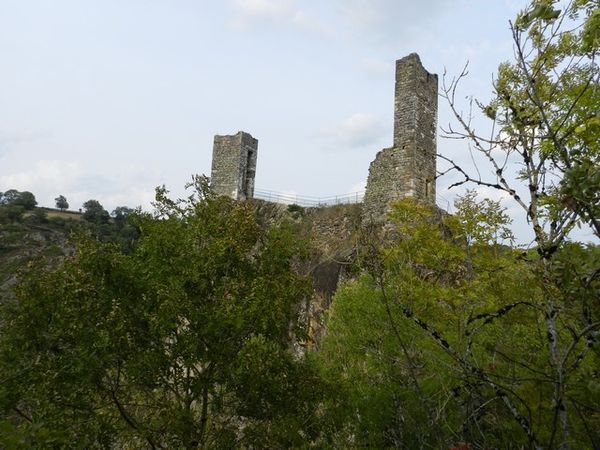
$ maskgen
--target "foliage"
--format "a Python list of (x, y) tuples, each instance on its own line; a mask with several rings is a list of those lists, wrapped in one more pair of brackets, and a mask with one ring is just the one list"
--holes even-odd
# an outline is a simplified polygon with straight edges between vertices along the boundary
[(18, 206), (22, 206), (25, 210), (29, 211), (34, 209), (37, 204), (35, 197), (31, 192), (27, 191), (23, 191), (18, 193), (16, 197), (9, 204)]
[[(599, 439), (585, 416), (592, 410), (585, 398), (593, 398), (592, 392), (580, 386), (591, 367), (597, 367), (597, 343), (600, 324), (593, 292), (587, 289), (598, 282), (600, 262), (596, 247), (585, 249), (568, 242), (574, 227), (586, 226), (600, 238), (600, 124), (598, 116), (600, 109), (600, 68), (597, 61), (600, 48), (600, 4), (592, 0), (561, 2), (550, 0), (534, 0), (511, 24), (515, 50), (514, 61), (501, 64), (494, 85), (494, 97), (490, 103), (477, 103), (483, 114), (492, 120), (492, 133), (488, 138), (473, 130), (472, 114), (464, 116), (456, 102), (458, 82), (466, 75), (466, 70), (456, 79), (444, 84), (442, 95), (447, 99), (462, 130), (450, 128), (446, 131), (449, 137), (467, 140), (489, 166), (487, 171), (478, 166), (476, 177), (446, 156), (439, 155), (464, 178), (454, 185), (470, 183), (503, 191), (523, 210), (534, 236), (537, 254), (527, 253), (534, 278), (530, 287), (540, 292), (537, 304), (539, 333), (546, 340), (537, 355), (541, 358), (535, 366), (536, 373), (543, 374), (550, 389), (544, 393), (550, 414), (548, 429), (521, 422), (523, 430), (529, 435), (530, 445), (542, 445), (546, 448), (576, 448), (596, 443)], [(513, 171), (512, 163), (521, 168)]]
[(59, 195), (59, 196), (55, 198), (55, 201), (56, 207), (62, 211), (66, 210), (69, 208), (69, 204), (65, 196), (61, 195)]
[(3, 193), (0, 191), (0, 205), (16, 206), (20, 206), (24, 208), (24, 210), (30, 210), (34, 208), (37, 203), (35, 197), (31, 192), (27, 191), (22, 192), (14, 189), (11, 189)]
[(97, 225), (108, 224), (110, 216), (109, 214), (100, 203), (98, 200), (90, 199), (83, 204), (83, 210), (84, 208), (83, 216), (84, 220)]
[(114, 209), (111, 215), (112, 215), (115, 225), (118, 229), (122, 229), (127, 223), (127, 218), (137, 210), (124, 206), (119, 206)]
[(34, 209), (37, 203), (35, 197), (31, 192), (25, 191), (21, 192), (15, 189), (11, 189), (5, 192), (0, 192), (0, 223), (8, 223), (21, 221), (25, 212)]
[(41, 224), (47, 223), (48, 221), (48, 217), (47, 212), (45, 209), (41, 208), (35, 208), (31, 213), (28, 219), (34, 223)]
[(316, 440), (322, 427), (324, 387), (308, 360), (299, 360), (290, 352), (290, 332), (296, 320), (296, 304), (310, 292), (308, 282), (290, 269), (304, 249), (290, 227), (284, 224), (265, 231), (257, 225), (251, 205), (211, 196), (204, 179), (195, 178), (193, 195), (183, 200), (170, 200), (164, 187), (157, 190), (156, 215), (136, 213), (130, 217), (142, 234), (129, 255), (113, 244), (103, 244), (89, 237), (79, 237), (76, 254), (55, 271), (36, 269), (18, 289), (18, 302), (2, 307), (3, 332), (0, 341), (0, 371), (4, 381), (0, 388), (1, 426), (6, 445), (18, 442), (21, 447), (60, 447), (64, 446), (138, 448), (285, 448)]
[(287, 208), (288, 212), (290, 212), (294, 218), (298, 218), (303, 216), (305, 213), (305, 208), (299, 205), (295, 204), (289, 204)]
[[(494, 85), (494, 98), (487, 104), (478, 103), (483, 113), (493, 121), (493, 131), (490, 137), (481, 136), (471, 126), (471, 118), (462, 115), (456, 102), (457, 85), (466, 72), (443, 87), (443, 96), (447, 98), (463, 131), (452, 129), (446, 130), (450, 137), (467, 139), (490, 165), (489, 176), (471, 176), (446, 156), (441, 156), (465, 177), (458, 184), (470, 182), (504, 191), (521, 207), (531, 221), (537, 244), (543, 252), (553, 252), (575, 226), (585, 223), (600, 237), (600, 116), (600, 69), (596, 60), (600, 49), (600, 7), (596, 1), (580, 0), (564, 4), (549, 0), (536, 0), (516, 18), (512, 27), (515, 49), (515, 61), (501, 64)], [(509, 163), (518, 163), (523, 168), (513, 177)]]
[(22, 217), (25, 212), (25, 208), (20, 205), (6, 204), (8, 205), (0, 205), (0, 223), (4, 224), (7, 223), (17, 222), (21, 221)]
[(562, 356), (564, 369), (563, 399), (577, 412), (569, 417), (570, 431), (568, 443), (573, 448), (588, 448), (599, 439), (600, 415), (595, 406), (599, 400), (596, 383), (590, 381), (600, 366), (597, 344), (589, 338), (600, 320), (600, 309), (593, 303), (600, 280), (588, 277), (600, 261), (600, 249), (570, 243), (556, 252), (551, 284), (528, 254), (495, 242), (492, 238), (510, 222), (505, 213), (489, 200), (479, 203), (471, 192), (457, 201), (457, 215), (438, 218), (426, 206), (404, 201), (397, 204), (392, 214), (396, 242), (377, 242), (371, 233), (365, 240), (361, 261), (365, 275), (336, 293), (329, 315), (327, 336), (322, 345), (321, 361), (326, 373), (340, 373), (350, 402), (346, 414), (346, 446), (356, 448), (445, 448), (461, 444), (479, 448), (560, 447), (555, 399), (556, 371), (552, 364), (546, 335), (539, 330), (546, 324), (546, 289), (553, 289), (563, 305), (555, 333), (569, 346)]
[[(158, 189), (155, 216), (118, 207), (112, 219), (96, 200), (86, 201), (86, 220), (100, 242), (125, 236), (118, 245), (101, 243), (89, 236), (79, 238), (76, 254), (55, 271), (37, 267), (18, 290), (19, 302), (2, 305), (0, 347), (0, 438), (4, 447), (59, 447), (158, 448), (502, 448), (595, 449), (600, 441), (600, 341), (600, 248), (568, 241), (575, 226), (587, 226), (599, 237), (600, 191), (600, 71), (596, 60), (600, 43), (600, 8), (596, 0), (534, 0), (511, 24), (516, 58), (500, 65), (491, 102), (475, 103), (491, 121), (493, 132), (481, 137), (456, 103), (457, 85), (466, 72), (442, 88), (462, 130), (447, 129), (449, 136), (467, 140), (490, 167), (473, 175), (446, 156), (440, 155), (464, 178), (458, 182), (499, 190), (523, 210), (535, 238), (534, 249), (515, 248), (508, 215), (497, 201), (479, 200), (471, 191), (457, 201), (454, 217), (406, 200), (395, 205), (384, 238), (366, 229), (358, 256), (358, 276), (338, 290), (328, 314), (327, 332), (319, 352), (300, 359), (291, 353), (291, 336), (304, 337), (297, 320), (297, 304), (310, 294), (309, 285), (292, 269), (306, 251), (290, 225), (282, 224), (265, 231), (257, 222), (250, 204), (212, 196), (204, 179), (195, 178), (190, 197), (172, 201), (164, 188)], [(12, 189), (0, 195), (0, 213), (19, 219), (26, 208), (13, 202), (21, 195)], [(298, 219), (304, 210), (291, 204), (290, 212)]]
[[(394, 324), (390, 322), (382, 297), (378, 293), (373, 279), (366, 275), (338, 289), (328, 314), (327, 333), (318, 356), (325, 377), (339, 378), (339, 384), (345, 393), (346, 399), (344, 420), (345, 426), (339, 432), (337, 441), (340, 448), (390, 448), (401, 447), (400, 442), (407, 448), (419, 448), (420, 440), (416, 437), (420, 432), (424, 418), (422, 409), (415, 403), (416, 397), (412, 395), (411, 384), (394, 329)], [(413, 337), (401, 329), (402, 342)]]
[(466, 239), (469, 244), (495, 245), (503, 242), (514, 243), (514, 236), (509, 226), (513, 222), (504, 210), (499, 201), (495, 201), (485, 198), (477, 202), (477, 193), (473, 190), (468, 190), (463, 196), (458, 198), (455, 204), (457, 211), (455, 215), (460, 223), (460, 227), (461, 235), (455, 237)]
[(3, 205), (7, 205), (12, 204), (16, 201), (17, 201), (20, 195), (19, 191), (15, 189), (10, 189), (5, 192), (0, 192), (0, 204)]

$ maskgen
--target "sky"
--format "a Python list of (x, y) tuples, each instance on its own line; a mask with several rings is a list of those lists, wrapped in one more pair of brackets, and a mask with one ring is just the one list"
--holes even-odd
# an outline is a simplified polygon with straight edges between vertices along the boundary
[[(427, 71), (453, 77), (469, 62), (469, 75), (461, 85), (461, 98), (471, 95), (483, 101), (490, 98), (493, 75), (499, 63), (511, 59), (513, 49), (508, 23), (527, 2), (515, 0), (0, 0), (0, 192), (11, 188), (33, 192), (41, 206), (54, 206), (54, 198), (62, 193), (76, 211), (86, 199), (97, 199), (110, 211), (120, 205), (150, 209), (155, 187), (164, 184), (177, 197), (193, 174), (210, 174), (213, 136), (245, 130), (259, 140), (256, 188), (323, 198), (363, 190), (370, 164), (379, 150), (392, 145), (395, 60), (417, 51)], [(438, 151), (460, 161), (468, 161), (467, 143), (438, 138)], [(450, 176), (437, 180), (438, 204), (446, 208), (461, 189), (447, 190), (456, 179)], [(444, 126), (452, 120), (447, 106), (440, 98), (439, 125)]]

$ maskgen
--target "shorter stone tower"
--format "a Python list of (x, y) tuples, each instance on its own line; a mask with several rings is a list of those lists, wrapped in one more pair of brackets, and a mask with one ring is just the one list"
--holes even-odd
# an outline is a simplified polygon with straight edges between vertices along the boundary
[(219, 195), (228, 196), (236, 200), (244, 200), (253, 198), (257, 155), (258, 140), (254, 138), (248, 133), (241, 131), (234, 135), (215, 135), (214, 141), (210, 184), (213, 191)]
[(363, 217), (368, 222), (384, 222), (391, 201), (409, 197), (435, 204), (437, 104), (438, 86), (438, 78), (436, 74), (431, 74), (424, 69), (417, 53), (412, 53), (396, 62), (395, 101), (393, 147), (384, 149), (378, 153), (370, 166), (363, 206)]

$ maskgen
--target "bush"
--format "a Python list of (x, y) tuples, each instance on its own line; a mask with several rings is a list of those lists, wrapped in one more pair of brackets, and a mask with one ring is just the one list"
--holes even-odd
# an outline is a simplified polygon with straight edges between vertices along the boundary
[(30, 216), (28, 216), (28, 220), (34, 223), (48, 223), (48, 218), (47, 211), (41, 208), (37, 208), (32, 211), (32, 212)]
[(0, 206), (0, 223), (7, 223), (20, 222), (25, 211), (24, 207), (20, 205), (9, 204)]
[(287, 209), (292, 215), (295, 219), (296, 218), (304, 216), (305, 210), (305, 208), (297, 204), (290, 204)]

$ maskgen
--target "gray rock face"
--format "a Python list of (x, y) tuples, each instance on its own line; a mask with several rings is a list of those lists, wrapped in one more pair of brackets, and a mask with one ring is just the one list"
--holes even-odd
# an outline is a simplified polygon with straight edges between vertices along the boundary
[(395, 103), (393, 147), (384, 149), (377, 154), (370, 167), (363, 207), (364, 220), (368, 222), (384, 222), (391, 201), (409, 197), (435, 204), (436, 150), (437, 107), (438, 76), (426, 71), (422, 65), (419, 57), (416, 52), (396, 61)]
[(254, 138), (248, 133), (241, 131), (234, 135), (215, 136), (213, 150), (211, 176), (211, 188), (219, 195), (228, 196), (237, 200), (244, 200), (253, 198), (257, 155), (258, 140)]

